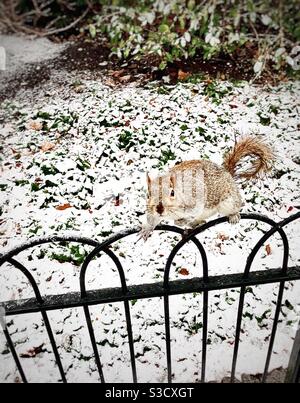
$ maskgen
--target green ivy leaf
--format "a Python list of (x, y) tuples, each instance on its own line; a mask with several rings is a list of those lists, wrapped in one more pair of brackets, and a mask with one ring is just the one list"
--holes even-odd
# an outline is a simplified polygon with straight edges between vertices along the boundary
[(96, 37), (97, 31), (97, 30), (94, 24), (90, 24), (88, 28), (89, 28), (89, 32), (92, 38), (94, 39)]
[(159, 32), (164, 33), (169, 33), (170, 31), (170, 29), (168, 25), (166, 24), (161, 24), (159, 27)]

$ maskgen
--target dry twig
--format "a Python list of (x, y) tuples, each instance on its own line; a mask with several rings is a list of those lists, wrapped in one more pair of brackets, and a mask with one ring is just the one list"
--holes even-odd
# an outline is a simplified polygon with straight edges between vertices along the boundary
[[(33, 25), (37, 25), (38, 20), (42, 17), (50, 17), (50, 10), (49, 6), (55, 1), (53, 0), (44, 1), (32, 0), (33, 9), (24, 13), (18, 13), (19, 0), (5, 0), (0, 3), (0, 23), (14, 32), (21, 32), (36, 36), (43, 37), (49, 36), (65, 32), (73, 28), (83, 20), (91, 10), (91, 3), (88, 1), (86, 8), (82, 14), (82, 15), (77, 18), (69, 24), (67, 26), (55, 29), (50, 29), (63, 17), (59, 16), (54, 18), (50, 21), (48, 23), (44, 29), (29, 27), (27, 24), (29, 18), (33, 21)], [(62, 6), (73, 12), (74, 10), (74, 4), (63, 0), (57, 0)]]

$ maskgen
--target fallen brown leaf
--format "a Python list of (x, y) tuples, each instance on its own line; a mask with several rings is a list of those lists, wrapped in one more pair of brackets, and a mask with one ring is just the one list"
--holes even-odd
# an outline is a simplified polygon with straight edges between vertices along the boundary
[(39, 354), (46, 351), (47, 350), (43, 349), (44, 343), (37, 347), (33, 347), (32, 349), (29, 349), (26, 353), (20, 354), (20, 357), (23, 358), (33, 358), (35, 357)]
[(118, 194), (115, 198), (115, 206), (120, 206), (120, 198)]
[(110, 78), (106, 78), (105, 80), (105, 84), (110, 87), (115, 87), (116, 85), (115, 81)]
[(55, 206), (56, 210), (62, 211), (72, 207), (69, 203), (64, 204), (56, 207)]
[(129, 75), (124, 75), (126, 76), (122, 76), (118, 77), (118, 78), (120, 82), (125, 82), (123, 83), (129, 82), (129, 81), (131, 78), (131, 76)]
[(229, 236), (228, 236), (223, 233), (218, 233), (218, 234), (217, 238), (221, 240), (222, 241), (229, 240)]
[(269, 244), (267, 244), (265, 248), (267, 255), (270, 255), (271, 253), (271, 248)]
[(22, 231), (21, 228), (21, 226), (18, 222), (16, 225), (16, 234), (20, 235)]
[(183, 70), (179, 69), (178, 72), (178, 80), (184, 80), (190, 76), (190, 73), (188, 72), (184, 72)]
[(39, 121), (38, 121), (33, 120), (29, 122), (27, 126), (28, 126), (28, 128), (33, 130), (38, 131), (42, 130), (43, 126), (43, 123)]
[(111, 74), (111, 76), (117, 78), (121, 76), (121, 74), (125, 73), (124, 72), (124, 69), (120, 69), (122, 70), (113, 71)]
[(48, 142), (46, 142), (41, 145), (41, 150), (44, 152), (49, 151), (55, 148), (55, 144)]
[(185, 268), (181, 268), (178, 272), (179, 274), (184, 275), (184, 276), (189, 275), (189, 271)]
[(153, 106), (155, 106), (155, 102), (156, 98), (152, 98), (151, 100), (150, 98), (149, 104)]

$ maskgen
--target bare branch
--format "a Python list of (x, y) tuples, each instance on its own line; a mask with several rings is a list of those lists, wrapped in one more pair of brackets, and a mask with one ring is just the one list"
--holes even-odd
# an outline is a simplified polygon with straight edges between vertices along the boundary
[(76, 26), (80, 21), (84, 19), (90, 10), (88, 7), (83, 14), (78, 18), (70, 24), (68, 26), (61, 28), (48, 31), (44, 32), (42, 32), (39, 34), (38, 35), (43, 37), (45, 36), (49, 36), (67, 31)]
[[(28, 12), (21, 14), (17, 14), (17, 10), (18, 0), (9, 0), (6, 2), (0, 2), (0, 9), (1, 14), (0, 18), (0, 22), (10, 29), (14, 32), (21, 32), (41, 37), (44, 37), (53, 35), (68, 31), (74, 27), (87, 16), (88, 12), (91, 10), (89, 2), (83, 14), (68, 25), (67, 26), (55, 29), (49, 29), (62, 18), (61, 16), (57, 17), (50, 21), (44, 30), (36, 28), (31, 28), (26, 25), (26, 21), (31, 16), (35, 25), (41, 16), (48, 17), (51, 10), (46, 8), (55, 0), (51, 0), (44, 2), (40, 2), (37, 0), (32, 0), (32, 2), (34, 9)], [(74, 3), (67, 2), (60, 0), (61, 5), (73, 11)]]
[(47, 30), (57, 23), (57, 22), (63, 18), (62, 16), (59, 16), (49, 22), (46, 26), (45, 29)]

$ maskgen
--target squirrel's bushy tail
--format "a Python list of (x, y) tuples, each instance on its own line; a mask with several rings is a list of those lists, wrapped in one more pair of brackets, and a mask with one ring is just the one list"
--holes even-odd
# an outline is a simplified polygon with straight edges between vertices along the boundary
[[(249, 136), (240, 139), (235, 145), (232, 151), (231, 151), (225, 155), (223, 163), (224, 168), (234, 177), (248, 179), (252, 179), (261, 176), (271, 169), (273, 161), (275, 160), (275, 155), (270, 146), (269, 146), (261, 139), (253, 136)], [(237, 171), (238, 166), (245, 157), (251, 157), (251, 166), (243, 170), (242, 168)]]

